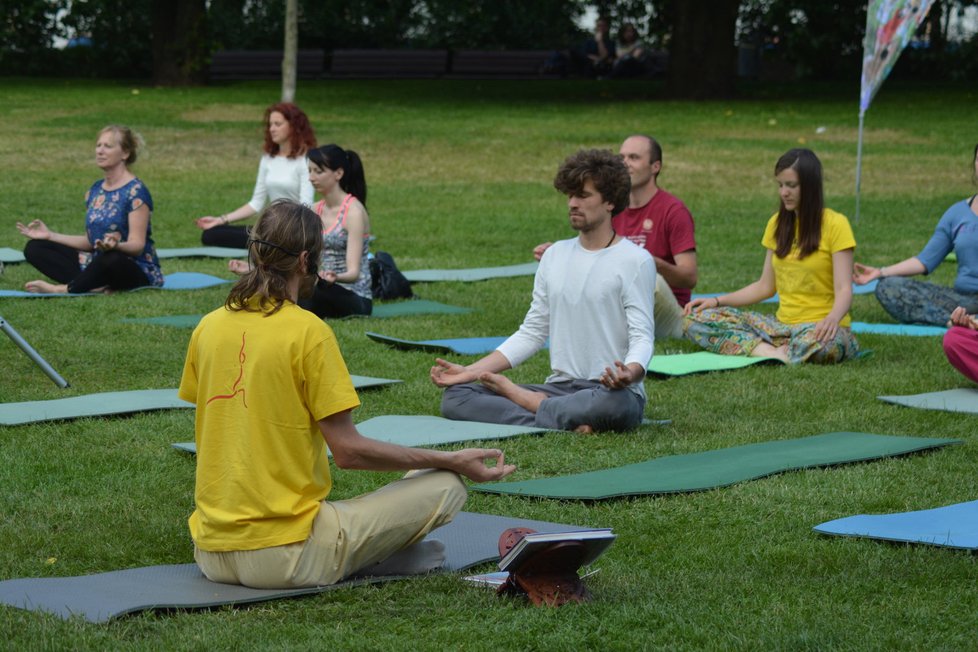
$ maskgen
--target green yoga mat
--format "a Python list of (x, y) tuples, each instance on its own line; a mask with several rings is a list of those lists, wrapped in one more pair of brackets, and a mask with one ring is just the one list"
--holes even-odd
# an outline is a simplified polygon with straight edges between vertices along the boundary
[(698, 453), (664, 457), (622, 467), (571, 475), (518, 482), (506, 482), (476, 485), (470, 488), (487, 493), (520, 495), (563, 499), (598, 500), (621, 496), (681, 493), (708, 490), (792, 470), (879, 459), (960, 443), (961, 440), (880, 435), (854, 432), (836, 432), (797, 439), (772, 441)]
[[(422, 300), (408, 300), (398, 302), (374, 304), (371, 317), (383, 318), (427, 314), (461, 314), (472, 312), (473, 309), (450, 305), (434, 301)], [(174, 315), (140, 318), (124, 318), (119, 321), (126, 323), (139, 323), (181, 328), (194, 328), (199, 322), (203, 315), (195, 314), (188, 315)]]
[(911, 408), (974, 414), (978, 414), (978, 389), (968, 388), (959, 388), (950, 390), (912, 395), (902, 395), (879, 396), (878, 400)]
[[(547, 432), (546, 429), (529, 426), (516, 426), (469, 421), (451, 420), (436, 416), (420, 415), (387, 415), (372, 418), (357, 424), (357, 429), (362, 435), (381, 441), (407, 446), (433, 446), (479, 440), (494, 440), (508, 438), (526, 434), (538, 434)], [(197, 449), (192, 441), (172, 444), (176, 449), (195, 454)]]
[(650, 362), (648, 368), (649, 373), (661, 376), (679, 376), (700, 373), (738, 369), (760, 363), (771, 364), (783, 364), (780, 360), (773, 358), (737, 356), (718, 354), (706, 351), (692, 353), (655, 355)]
[(485, 268), (455, 269), (432, 269), (403, 271), (404, 276), (412, 283), (417, 282), (457, 281), (469, 282), (485, 280), (493, 278), (499, 278), (534, 275), (540, 263), (536, 262)]

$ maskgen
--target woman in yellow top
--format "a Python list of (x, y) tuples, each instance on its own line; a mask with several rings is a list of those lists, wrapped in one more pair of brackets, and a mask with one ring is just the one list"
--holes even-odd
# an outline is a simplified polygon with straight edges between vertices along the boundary
[[(758, 280), (732, 293), (692, 300), (685, 306), (684, 331), (686, 337), (713, 353), (777, 358), (788, 363), (835, 363), (856, 357), (858, 345), (850, 329), (851, 286), (855, 240), (847, 217), (824, 206), (821, 162), (810, 149), (791, 149), (778, 160), (775, 169), (780, 198), (780, 209), (768, 222), (762, 241), (767, 251), (761, 275)], [(762, 301), (779, 294), (780, 304), (776, 316), (735, 309)]]

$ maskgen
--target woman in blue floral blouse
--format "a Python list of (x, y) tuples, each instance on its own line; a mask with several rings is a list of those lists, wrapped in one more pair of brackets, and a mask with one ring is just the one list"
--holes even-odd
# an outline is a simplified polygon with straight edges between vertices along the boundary
[(40, 293), (82, 293), (96, 291), (127, 290), (144, 286), (162, 286), (163, 276), (151, 236), (150, 218), (153, 204), (148, 188), (128, 169), (137, 158), (137, 139), (131, 130), (123, 126), (109, 125), (99, 133), (95, 150), (96, 164), (104, 171), (104, 178), (95, 182), (86, 194), (86, 235), (67, 235), (50, 230), (41, 220), (33, 220), (28, 224), (16, 223), (20, 233), (30, 239), (24, 250), (25, 259), (56, 283), (36, 279), (25, 284), (25, 290)]

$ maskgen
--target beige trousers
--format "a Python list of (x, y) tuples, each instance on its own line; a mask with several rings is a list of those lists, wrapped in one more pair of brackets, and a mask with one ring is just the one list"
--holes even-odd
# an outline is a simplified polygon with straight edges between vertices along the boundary
[(451, 521), (467, 499), (465, 486), (458, 474), (442, 470), (411, 471), (401, 479), (368, 494), (344, 501), (323, 501), (307, 541), (255, 550), (223, 552), (207, 552), (195, 547), (195, 559), (205, 576), (216, 582), (244, 585), (255, 588), (293, 588), (333, 584), (359, 570), (388, 558), (394, 553), (421, 540), (432, 530)]
[(653, 312), (656, 340), (672, 338), (682, 338), (683, 334), (682, 326), (683, 318), (683, 309), (677, 302), (676, 298), (671, 289), (661, 275), (657, 274)]

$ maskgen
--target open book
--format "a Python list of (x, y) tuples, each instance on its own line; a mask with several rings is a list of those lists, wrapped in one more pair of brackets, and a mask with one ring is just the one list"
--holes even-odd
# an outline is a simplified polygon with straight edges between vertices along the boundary
[(516, 572), (524, 562), (541, 550), (555, 543), (566, 542), (580, 542), (584, 544), (585, 551), (578, 567), (590, 564), (602, 554), (614, 541), (615, 536), (610, 529), (595, 529), (569, 532), (528, 534), (517, 543), (500, 561), (498, 565), (501, 571)]

